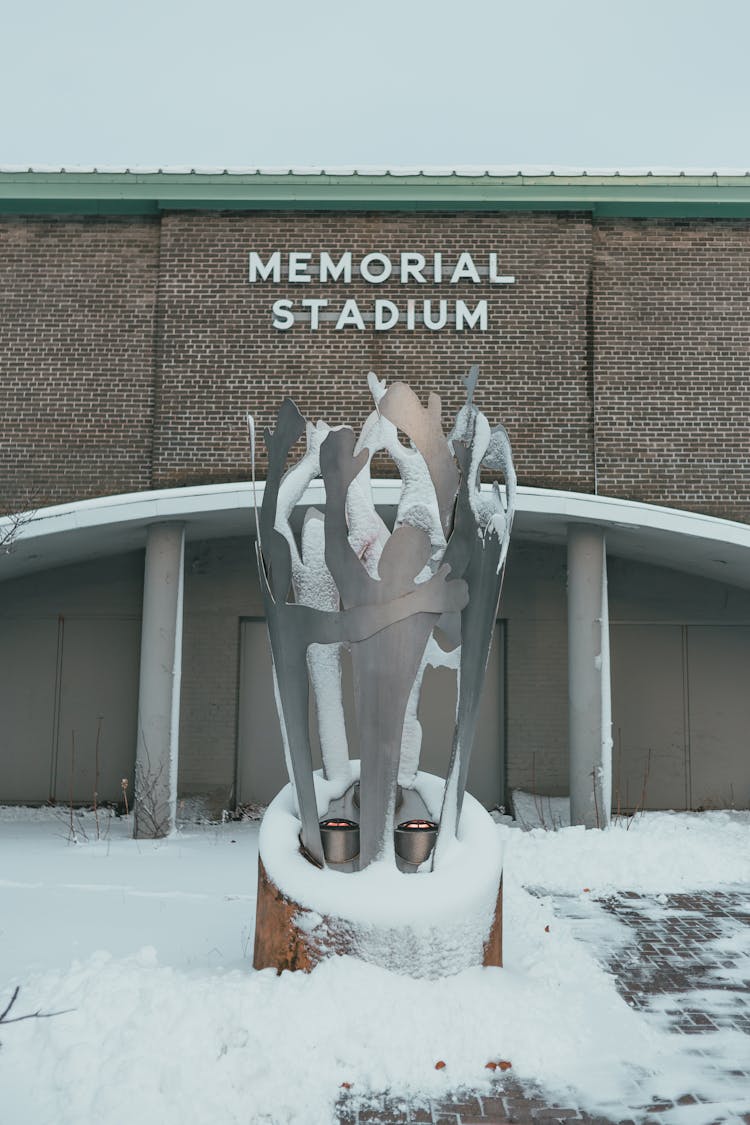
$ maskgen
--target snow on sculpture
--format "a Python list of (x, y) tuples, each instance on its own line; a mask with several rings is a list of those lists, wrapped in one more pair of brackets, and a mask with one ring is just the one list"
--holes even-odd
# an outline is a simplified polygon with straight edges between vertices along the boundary
[[(440, 397), (430, 394), (426, 408), (403, 382), (387, 387), (371, 374), (368, 382), (376, 405), (357, 440), (351, 427), (306, 423), (289, 398), (280, 407), (275, 429), (263, 433), (268, 452), (268, 470), (261, 507), (256, 509), (258, 566), (272, 652), (275, 691), (301, 851), (315, 866), (352, 874), (384, 863), (401, 874), (435, 873), (458, 833), (483, 683), (498, 606), (514, 510), (516, 482), (508, 436), (502, 426), (492, 427), (473, 401), (478, 373), (476, 365), (464, 381), (468, 397), (447, 437), (442, 429)], [(436, 788), (418, 771), (421, 729), (417, 716), (422, 679), (427, 665), (451, 667), (457, 676), (457, 709), (451, 757), (436, 808)], [(370, 489), (370, 463), (379, 451), (391, 456), (403, 483), (392, 532), (377, 513)], [(360, 763), (350, 761), (342, 693), (341, 656), (345, 647), (351, 654)], [(309, 508), (298, 539), (290, 518), (309, 483), (322, 476), (326, 494), (325, 513)], [(313, 773), (309, 711), (310, 687), (314, 695), (323, 765), (322, 778)], [(502, 472), (505, 488), (481, 489), (482, 467)], [(285, 468), (291, 452), (304, 434), (307, 450), (290, 468)], [(274, 886), (275, 902), (291, 902), (282, 887)], [(328, 948), (341, 948), (328, 925)], [(349, 926), (349, 948), (362, 946)], [(249, 417), (254, 460), (254, 427)]]

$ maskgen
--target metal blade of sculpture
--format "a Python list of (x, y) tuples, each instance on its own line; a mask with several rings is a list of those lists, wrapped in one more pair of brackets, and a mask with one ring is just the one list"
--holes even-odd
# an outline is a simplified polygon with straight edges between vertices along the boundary
[[(455, 728), (432, 857), (457, 832), (477, 724), (480, 699), (497, 614), (515, 505), (516, 480), (507, 432), (500, 425), (493, 428), (473, 402), (479, 367), (473, 366), (464, 382), (468, 397), (447, 437), (442, 430), (440, 397), (430, 394), (426, 409), (405, 383), (386, 387), (371, 374), (368, 382), (376, 404), (358, 439), (350, 428), (306, 423), (290, 399), (283, 401), (274, 430), (264, 431), (269, 465), (260, 510), (256, 506), (258, 566), (272, 652), (277, 707), (289, 774), (301, 826), (299, 841), (314, 864), (326, 866), (325, 840), (359, 829), (359, 855), (351, 859), (349, 845), (343, 870), (361, 870), (376, 860), (391, 858), (404, 871), (416, 871), (424, 857), (418, 848), (408, 855), (393, 840), (417, 837), (421, 828), (432, 827), (426, 806), (415, 791), (422, 732), (417, 717), (422, 678), (428, 665), (454, 668), (458, 683)], [(392, 532), (376, 512), (370, 489), (370, 462), (382, 450), (393, 458), (403, 482)], [(342, 647), (351, 651), (356, 723), (361, 763), (359, 781), (350, 768), (341, 681)], [(321, 818), (314, 781), (309, 712), (310, 685), (315, 698), (324, 773), (335, 795)], [(321, 476), (325, 486), (325, 514), (309, 509), (298, 541), (291, 522), (292, 511), (309, 484)], [(505, 488), (481, 489), (482, 468), (502, 473)], [(304, 433), (307, 450), (286, 472), (288, 457)], [(396, 812), (411, 818), (397, 828)]]

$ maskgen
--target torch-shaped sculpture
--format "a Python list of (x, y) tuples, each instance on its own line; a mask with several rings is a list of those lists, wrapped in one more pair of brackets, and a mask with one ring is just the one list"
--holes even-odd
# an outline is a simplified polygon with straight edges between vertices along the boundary
[[(281, 404), (275, 431), (267, 430), (268, 470), (260, 512), (256, 506), (258, 564), (272, 652), (276, 700), (291, 785), (271, 804), (262, 827), (255, 967), (308, 968), (330, 952), (346, 952), (411, 972), (432, 975), (461, 969), (465, 963), (500, 963), (499, 894), (502, 860), (491, 819), (472, 798), (468, 818), (464, 798), (483, 682), (498, 608), (515, 500), (515, 477), (507, 434), (501, 426), (492, 427), (472, 402), (479, 368), (473, 366), (466, 381), (467, 399), (447, 437), (442, 430), (440, 397), (431, 393), (426, 409), (404, 383), (386, 387), (370, 374), (375, 407), (358, 440), (350, 428), (306, 423), (290, 399)], [(419, 772), (421, 729), (417, 716), (422, 679), (427, 665), (452, 667), (458, 678), (456, 725), (445, 781)], [(376, 511), (370, 488), (370, 462), (382, 450), (391, 456), (402, 479), (401, 495), (392, 532)], [(341, 649), (350, 649), (360, 763), (350, 761), (342, 694)], [(321, 476), (325, 487), (325, 513), (308, 509), (298, 542), (290, 517), (308, 485)], [(451, 931), (450, 919), (437, 924), (435, 910), (450, 912), (450, 895), (470, 951), (455, 952), (456, 933), (443, 944), (453, 949), (452, 960), (436, 949), (440, 931)], [(323, 771), (314, 775), (310, 731), (310, 687), (315, 698)], [(502, 472), (506, 488), (481, 489), (481, 468)], [(305, 433), (307, 451), (288, 469), (289, 453)]]

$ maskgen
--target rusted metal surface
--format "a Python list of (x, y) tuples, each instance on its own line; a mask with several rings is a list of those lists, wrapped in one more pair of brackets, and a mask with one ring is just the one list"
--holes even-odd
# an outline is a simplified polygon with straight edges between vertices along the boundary
[(318, 961), (308, 948), (307, 937), (294, 923), (300, 907), (286, 897), (269, 878), (260, 857), (258, 863), (258, 885), (253, 968), (258, 969), (273, 968), (279, 973), (285, 970), (310, 971)]
[[(285, 895), (269, 876), (259, 856), (256, 926), (253, 965), (256, 970), (272, 968), (279, 973), (287, 970), (309, 972), (324, 959), (333, 955), (361, 956), (359, 932), (357, 926), (345, 918), (315, 916), (315, 926), (306, 925), (306, 919), (312, 914), (309, 910)], [(492, 926), (483, 949), (483, 966), (502, 966), (502, 879), (499, 886)], [(403, 929), (404, 950), (407, 955), (412, 940), (408, 926)]]
[(503, 882), (501, 876), (493, 920), (489, 936), (484, 946), (483, 966), (488, 967), (502, 967), (503, 941)]

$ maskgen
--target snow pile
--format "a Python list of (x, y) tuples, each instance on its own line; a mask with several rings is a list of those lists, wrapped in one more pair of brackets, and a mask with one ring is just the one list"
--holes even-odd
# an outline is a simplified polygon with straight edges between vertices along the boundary
[(515, 966), (507, 971), (474, 969), (436, 983), (394, 976), (379, 968), (348, 958), (326, 961), (311, 975), (233, 972), (187, 974), (159, 964), (153, 948), (122, 960), (101, 952), (65, 971), (50, 972), (28, 983), (24, 1002), (49, 1010), (75, 1009), (54, 1019), (22, 1023), (4, 1032), (0, 1071), (5, 1111), (13, 1107), (9, 1122), (121, 1122), (126, 1109), (136, 1110), (141, 1123), (172, 1125), (216, 1120), (330, 1125), (342, 1082), (350, 1083), (354, 1094), (391, 1088), (406, 1096), (441, 1095), (454, 1085), (489, 1086), (488, 1060), (512, 1060), (515, 1075), (578, 1094), (582, 1089), (597, 1102), (624, 1099), (630, 1091), (632, 1066), (646, 1070), (659, 1053), (659, 1037), (643, 1033), (638, 1017), (621, 1002), (587, 954), (563, 938), (544, 944), (543, 911), (526, 896), (520, 896), (510, 916), (514, 931), (525, 936), (509, 951)]
[(554, 892), (579, 893), (584, 888), (601, 895), (621, 890), (664, 893), (709, 889), (721, 884), (750, 883), (750, 812), (722, 810), (702, 813), (644, 813), (632, 818), (616, 819), (606, 831), (588, 831), (581, 827), (570, 827), (552, 832), (537, 829), (522, 833), (503, 825), (496, 826), (506, 842), (506, 869), (527, 886), (538, 886)]
[[(349, 958), (331, 959), (309, 975), (251, 971), (252, 900), (255, 888), (257, 824), (194, 826), (162, 842), (133, 842), (123, 821), (107, 821), (97, 842), (91, 815), (80, 819), (90, 842), (67, 844), (65, 820), (48, 813), (0, 813), (0, 1010), (17, 984), (22, 986), (15, 1012), (74, 1010), (53, 1018), (0, 1027), (0, 1083), (3, 1125), (78, 1125), (82, 1120), (117, 1125), (134, 1114), (141, 1125), (201, 1125), (205, 1122), (330, 1125), (344, 1082), (354, 1097), (391, 1090), (407, 1098), (440, 1096), (460, 1087), (489, 1090), (488, 1061), (511, 1061), (506, 1077), (540, 1087), (544, 1095), (622, 1120), (655, 1095), (676, 1098), (689, 1091), (722, 1103), (680, 1107), (663, 1118), (673, 1124), (736, 1120), (749, 1109), (747, 1093), (691, 1052), (697, 1037), (670, 1035), (664, 1021), (627, 1007), (601, 963), (629, 932), (599, 908), (584, 886), (600, 893), (618, 887), (667, 890), (749, 879), (750, 813), (649, 814), (601, 833), (566, 829), (553, 833), (492, 827), (505, 848), (505, 969), (471, 969), (440, 981), (413, 980)], [(555, 917), (551, 901), (532, 896), (524, 884), (575, 892), (576, 912), (591, 921), (589, 940), (579, 940), (580, 920)], [(728, 1058), (742, 1060), (741, 1043), (727, 1030), (717, 1044)]]

